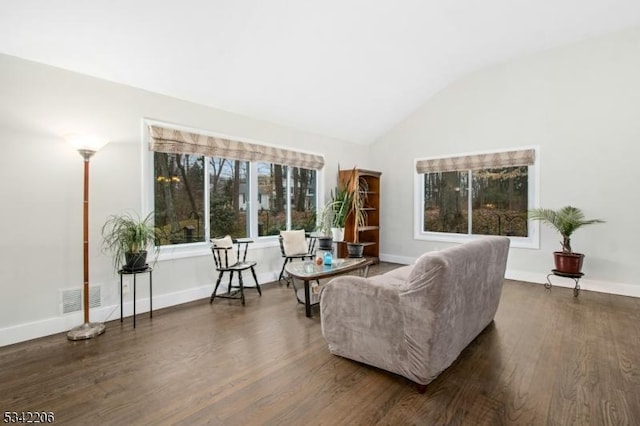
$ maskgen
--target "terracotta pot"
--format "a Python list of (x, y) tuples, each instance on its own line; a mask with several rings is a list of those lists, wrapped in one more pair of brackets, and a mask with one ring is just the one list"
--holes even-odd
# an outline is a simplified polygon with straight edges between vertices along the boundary
[(557, 250), (554, 254), (555, 267), (557, 271), (569, 274), (580, 274), (582, 268), (583, 262), (585, 255), (580, 253), (565, 253)]

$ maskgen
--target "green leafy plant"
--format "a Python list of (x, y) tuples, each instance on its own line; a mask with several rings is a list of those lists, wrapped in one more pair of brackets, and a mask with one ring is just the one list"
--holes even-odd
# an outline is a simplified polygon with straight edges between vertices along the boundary
[(153, 213), (148, 214), (145, 218), (140, 218), (136, 213), (123, 213), (109, 216), (105, 222), (101, 231), (103, 239), (101, 246), (102, 251), (111, 253), (113, 257), (113, 265), (115, 270), (119, 269), (128, 254), (138, 255), (142, 252), (147, 250), (150, 246), (155, 246), (158, 231), (156, 229), (153, 224)]
[(598, 219), (584, 219), (584, 213), (578, 208), (570, 206), (566, 206), (558, 210), (543, 208), (537, 208), (529, 211), (529, 218), (533, 220), (538, 220), (547, 225), (557, 230), (562, 237), (562, 251), (569, 254), (573, 253), (570, 240), (571, 235), (578, 229), (586, 225), (601, 223), (605, 221)]
[(325, 204), (320, 212), (320, 216), (318, 224), (317, 229), (321, 234), (326, 236), (330, 235), (332, 224), (332, 211), (331, 202), (327, 202), (329, 203)]
[(347, 216), (349, 212), (349, 205), (350, 201), (346, 189), (336, 187), (331, 193), (330, 199), (323, 207), (320, 213), (320, 220), (318, 230), (325, 235), (329, 235), (330, 229), (333, 228), (344, 228)]
[(349, 203), (350, 203), (349, 197), (345, 189), (335, 188), (336, 189), (331, 191), (331, 199), (327, 206), (331, 212), (331, 226), (335, 228), (344, 228), (348, 212)]

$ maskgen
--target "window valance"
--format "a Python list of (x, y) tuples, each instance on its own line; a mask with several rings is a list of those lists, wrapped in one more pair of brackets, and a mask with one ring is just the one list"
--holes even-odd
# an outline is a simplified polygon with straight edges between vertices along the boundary
[(324, 165), (324, 157), (320, 155), (305, 153), (297, 151), (217, 137), (158, 126), (149, 125), (150, 143), (149, 150), (167, 153), (196, 154), (212, 157), (220, 157), (244, 161), (261, 161), (309, 169), (321, 169)]
[(420, 174), (427, 173), (481, 169), (507, 167), (528, 166), (533, 165), (535, 161), (535, 149), (526, 149), (491, 153), (452, 157), (417, 160), (416, 165), (416, 171)]

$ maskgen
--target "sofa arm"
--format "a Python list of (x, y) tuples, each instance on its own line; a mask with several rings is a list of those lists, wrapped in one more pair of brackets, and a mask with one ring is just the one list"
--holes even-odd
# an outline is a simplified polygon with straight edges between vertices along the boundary
[(401, 283), (397, 280), (390, 279), (384, 282), (355, 276), (343, 276), (332, 279), (324, 288), (321, 294), (320, 303), (322, 333), (327, 341), (331, 353), (342, 356), (400, 374), (406, 355), (406, 346), (404, 338), (404, 320), (400, 307), (398, 290)]

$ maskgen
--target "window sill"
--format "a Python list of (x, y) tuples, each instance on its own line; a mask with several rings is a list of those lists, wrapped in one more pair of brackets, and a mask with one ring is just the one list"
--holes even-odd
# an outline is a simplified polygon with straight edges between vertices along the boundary
[[(440, 242), (463, 243), (478, 239), (485, 237), (485, 235), (450, 234), (437, 233), (418, 233), (413, 236), (415, 240)], [(507, 237), (511, 240), (510, 247), (514, 248), (539, 249), (539, 239), (532, 237), (525, 238), (521, 237)]]
[[(181, 244), (161, 246), (159, 250), (158, 261), (163, 261), (204, 256), (211, 256), (211, 243), (201, 242), (197, 243)], [(249, 252), (266, 248), (277, 247), (278, 245), (277, 237), (270, 236), (268, 237), (260, 237), (254, 240), (248, 247)]]

